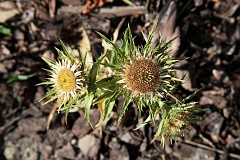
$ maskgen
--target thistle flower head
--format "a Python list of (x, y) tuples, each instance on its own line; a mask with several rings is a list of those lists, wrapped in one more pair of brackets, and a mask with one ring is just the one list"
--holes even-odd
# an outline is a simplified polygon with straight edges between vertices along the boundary
[(57, 107), (59, 111), (62, 110), (69, 109), (70, 106), (66, 105), (71, 101), (76, 101), (78, 96), (82, 94), (83, 88), (83, 77), (82, 72), (80, 69), (80, 63), (76, 63), (73, 56), (68, 53), (63, 52), (57, 49), (57, 50), (60, 55), (61, 59), (58, 61), (51, 60), (47, 58), (43, 57), (41, 58), (49, 65), (50, 69), (49, 70), (45, 69), (49, 72), (50, 76), (47, 80), (48, 81), (38, 84), (41, 85), (50, 85), (51, 88), (40, 101), (46, 98), (49, 98), (49, 100), (45, 102), (45, 104), (50, 102), (56, 99), (58, 107)]
[(169, 138), (171, 142), (176, 139), (177, 136), (183, 136), (184, 134), (184, 130), (187, 129), (198, 120), (197, 115), (201, 110), (200, 109), (195, 107), (196, 102), (190, 102), (192, 103), (183, 104), (182, 103), (180, 107), (179, 104), (174, 104), (170, 105), (166, 104), (163, 105), (163, 109), (160, 116), (161, 116), (161, 120), (162, 119), (159, 125), (157, 133), (155, 135), (154, 139), (160, 136), (161, 134), (161, 142), (164, 146), (165, 139), (168, 138)]
[[(73, 98), (74, 99), (76, 98), (78, 93), (81, 92), (82, 86), (82, 78), (81, 71), (78, 71), (80, 65), (72, 63), (69, 59), (65, 59), (57, 62), (51, 66), (50, 65), (51, 70), (50, 73), (51, 78), (49, 78), (49, 82), (53, 82), (52, 83), (51, 87), (56, 91), (54, 98), (56, 97), (59, 105), (61, 106), (65, 104), (71, 99)], [(46, 58), (45, 61), (47, 61)]]
[[(59, 56), (60, 61), (51, 60), (47, 58), (43, 57), (43, 60), (49, 65), (50, 69), (44, 69), (49, 72), (50, 76), (46, 81), (37, 85), (50, 85), (51, 88), (44, 96), (40, 101), (46, 98), (50, 99), (46, 101), (45, 104), (57, 99), (57, 103), (56, 107), (53, 107), (51, 112), (49, 116), (49, 123), (50, 123), (52, 115), (58, 107), (58, 111), (65, 111), (66, 115), (66, 121), (69, 112), (73, 107), (84, 108), (86, 117), (91, 126), (93, 127), (91, 123), (90, 116), (90, 110), (97, 90), (96, 85), (97, 70), (98, 66), (97, 64), (93, 64), (90, 68), (87, 62), (86, 58), (88, 53), (87, 53), (82, 57), (81, 61), (75, 57), (73, 55), (66, 47), (64, 43), (60, 40), (63, 50), (62, 51), (56, 48)], [(103, 58), (99, 57), (100, 61)]]
[[(174, 57), (170, 56), (168, 47), (169, 48), (173, 40), (170, 41), (164, 44), (161, 44), (161, 38), (156, 48), (151, 48), (151, 44), (154, 32), (154, 28), (148, 37), (144, 36), (146, 43), (145, 45), (139, 47), (135, 45), (133, 37), (129, 26), (125, 33), (122, 41), (122, 45), (119, 47), (106, 37), (99, 33), (102, 38), (106, 41), (113, 46), (113, 54), (114, 58), (111, 57), (112, 61), (106, 65), (112, 68), (113, 72), (115, 73), (112, 77), (108, 90), (113, 90), (112, 95), (109, 99), (112, 101), (117, 99), (120, 96), (126, 96), (122, 111), (120, 114), (119, 123), (128, 106), (130, 102), (136, 102), (138, 107), (139, 111), (141, 111), (143, 106), (149, 106), (152, 115), (159, 106), (158, 101), (164, 100), (170, 97), (177, 101), (179, 101), (172, 95), (172, 91), (176, 88), (176, 84), (182, 81), (172, 76), (173, 71), (172, 67), (174, 63), (179, 62)], [(115, 88), (111, 87), (115, 85)], [(106, 84), (105, 88), (108, 87)]]
[(124, 67), (121, 79), (119, 82), (123, 85), (123, 88), (125, 88), (131, 92), (132, 92), (132, 95), (141, 96), (145, 96), (155, 92), (158, 88), (159, 87), (160, 75), (160, 69), (158, 65), (154, 62), (143, 58), (143, 59), (136, 60), (132, 60), (130, 63), (125, 66)]

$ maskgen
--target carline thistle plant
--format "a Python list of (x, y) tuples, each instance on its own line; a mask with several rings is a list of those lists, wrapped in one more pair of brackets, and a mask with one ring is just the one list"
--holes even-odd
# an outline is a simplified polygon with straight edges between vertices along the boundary
[[(63, 51), (62, 51), (55, 47), (59, 56), (59, 60), (57, 61), (44, 57), (41, 58), (49, 65), (50, 69), (44, 69), (49, 73), (50, 77), (46, 81), (37, 85), (50, 85), (51, 88), (39, 101), (46, 99), (48, 99), (44, 104), (57, 100), (56, 105), (56, 109), (53, 106), (53, 113), (57, 109), (59, 111), (65, 111), (66, 115), (66, 123), (69, 112), (72, 108), (84, 108), (86, 117), (92, 127), (93, 127), (90, 120), (90, 110), (95, 94), (96, 90), (95, 85), (97, 66), (93, 64), (92, 68), (88, 68), (86, 64), (86, 55), (81, 60), (73, 56), (73, 55), (66, 47), (64, 43), (60, 40)], [(98, 59), (101, 60), (101, 57)], [(49, 123), (48, 126), (49, 128)]]
[(51, 70), (45, 69), (50, 75), (50, 79), (49, 77), (46, 82), (43, 82), (37, 85), (51, 85), (51, 90), (47, 92), (43, 98), (39, 100), (42, 101), (43, 99), (51, 97), (48, 101), (44, 102), (46, 104), (56, 99), (57, 99), (57, 105), (58, 111), (66, 109), (67, 105), (70, 100), (76, 100), (83, 90), (83, 80), (82, 71), (78, 69), (80, 68), (80, 63), (77, 63), (72, 56), (73, 55), (68, 55), (68, 56), (63, 52), (59, 50), (57, 50), (59, 54), (60, 58), (61, 57), (59, 61), (55, 61), (42, 56), (42, 59), (49, 65), (50, 69)]
[[(155, 48), (151, 48), (151, 43), (156, 25), (147, 37), (143, 34), (146, 44), (143, 46), (136, 46), (129, 26), (126, 30), (120, 47), (100, 33), (98, 33), (104, 40), (112, 46), (111, 51), (105, 53), (93, 64), (91, 68), (85, 69), (84, 57), (81, 63), (77, 63), (76, 59), (66, 48), (62, 41), (63, 51), (57, 50), (61, 58), (58, 62), (44, 58), (42, 59), (50, 66), (50, 70), (46, 70), (50, 73), (51, 78), (48, 78), (48, 81), (42, 83), (39, 85), (51, 85), (52, 89), (41, 99), (50, 98), (46, 103), (57, 99), (58, 110), (65, 110), (67, 116), (70, 109), (76, 106), (77, 102), (81, 101), (81, 107), (85, 108), (86, 116), (91, 125), (90, 116), (90, 110), (91, 106), (97, 105), (102, 116), (97, 125), (101, 125), (110, 115), (117, 99), (123, 96), (125, 99), (119, 116), (118, 123), (120, 123), (130, 103), (135, 103), (139, 111), (139, 118), (144, 110), (143, 107), (148, 107), (149, 111), (149, 115), (145, 122), (137, 128), (137, 129), (149, 123), (154, 123), (160, 116), (160, 122), (156, 133), (153, 139), (154, 140), (160, 136), (163, 146), (165, 138), (174, 139), (179, 135), (182, 135), (184, 130), (197, 120), (194, 116), (200, 111), (195, 106), (195, 102), (187, 103), (191, 97), (195, 95), (196, 93), (182, 100), (175, 98), (173, 94), (178, 85), (183, 81), (173, 76), (173, 65), (179, 61), (170, 55), (169, 48), (174, 39), (162, 44), (160, 39), (158, 44)], [(103, 75), (102, 71), (105, 67), (112, 71), (110, 75)]]
[[(161, 135), (161, 141), (164, 145), (165, 138), (174, 139), (179, 135), (183, 134), (184, 129), (188, 129), (190, 125), (196, 121), (195, 115), (201, 110), (195, 107), (194, 102), (190, 103), (185, 103), (193, 96), (197, 93), (197, 91), (182, 101), (177, 99), (173, 94), (179, 84), (180, 84), (184, 81), (173, 76), (174, 71), (173, 66), (176, 63), (181, 61), (171, 56), (169, 48), (174, 40), (174, 38), (163, 45), (160, 38), (158, 45), (154, 48), (151, 48), (151, 44), (156, 27), (155, 25), (148, 37), (143, 34), (145, 41), (145, 46), (136, 46), (134, 42), (135, 39), (132, 35), (130, 27), (127, 28), (124, 34), (121, 46), (118, 46), (106, 37), (100, 33), (98, 33), (104, 40), (112, 46), (112, 50), (109, 57), (109, 63), (103, 63), (101, 64), (112, 69), (113, 75), (100, 81), (103, 85), (98, 85), (105, 92), (99, 99), (105, 97), (108, 103), (116, 100), (123, 95), (125, 99), (119, 116), (118, 123), (120, 123), (130, 103), (136, 103), (138, 108), (140, 117), (144, 107), (149, 107), (149, 116), (143, 124), (138, 127), (138, 128), (142, 127), (148, 123), (153, 123), (156, 121), (156, 117), (160, 116), (161, 120), (157, 131), (153, 139), (154, 140)], [(109, 113), (107, 104), (106, 107), (106, 114)]]

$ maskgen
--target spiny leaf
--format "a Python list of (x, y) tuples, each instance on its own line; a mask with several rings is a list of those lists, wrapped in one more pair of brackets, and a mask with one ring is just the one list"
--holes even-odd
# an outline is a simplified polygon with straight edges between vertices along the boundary
[(136, 47), (134, 43), (134, 39), (131, 32), (130, 26), (128, 26), (128, 28), (126, 30), (124, 34), (124, 38), (123, 42), (127, 44), (122, 45), (123, 50), (125, 53), (127, 57), (129, 54), (134, 54), (132, 53), (136, 52)]
[(122, 109), (120, 113), (120, 115), (118, 119), (118, 126), (120, 123), (122, 118), (125, 113), (128, 106), (132, 101), (133, 100), (129, 97), (131, 96), (126, 96), (124, 101)]
[(118, 99), (122, 94), (123, 93), (119, 92), (118, 88), (115, 88), (114, 92), (113, 90), (113, 94), (109, 100), (109, 102), (107, 103), (109, 103)]
[(175, 59), (171, 60), (167, 60), (166, 63), (167, 64), (169, 64), (167, 65), (173, 64), (180, 61), (181, 60)]
[(108, 105), (105, 105), (104, 108), (102, 118), (102, 122), (100, 123), (104, 123), (107, 119), (111, 113), (113, 108), (115, 104), (115, 101), (111, 102), (106, 104)]
[(36, 84), (36, 86), (43, 85), (50, 85), (56, 83), (51, 81), (47, 81), (45, 82), (41, 82), (43, 83)]
[(103, 94), (99, 96), (94, 100), (93, 105), (101, 103), (108, 100), (113, 94), (113, 91), (105, 91), (104, 94)]
[(141, 124), (136, 128), (133, 130), (137, 130), (141, 128), (142, 128), (149, 123), (152, 122), (151, 116), (149, 114), (147, 118), (142, 124)]
[(44, 102), (44, 104), (48, 104), (48, 103), (53, 101), (54, 100), (58, 98), (58, 96), (54, 95), (56, 96), (52, 96), (48, 101)]
[(154, 50), (155, 55), (156, 54), (163, 53), (171, 46), (173, 42), (177, 37), (174, 38), (167, 42), (162, 46), (161, 45), (160, 43)]
[(115, 76), (112, 76), (104, 78), (99, 81), (96, 82), (96, 86), (99, 88), (106, 88), (110, 87), (111, 91), (112, 89), (111, 88), (115, 86), (115, 85), (118, 80), (119, 79), (115, 78)]
[(169, 120), (168, 116), (169, 116), (168, 112), (164, 112), (162, 116), (162, 119), (158, 127), (157, 131), (154, 136), (153, 140), (151, 142), (152, 144), (154, 140), (155, 141), (157, 137), (159, 137), (162, 133), (162, 137), (161, 142), (164, 148), (164, 145), (165, 137), (164, 133), (168, 124), (168, 118)]
[(92, 93), (87, 93), (85, 98), (84, 99), (84, 105), (85, 111), (85, 115), (88, 121), (92, 128), (94, 128), (91, 122), (90, 115), (90, 109), (94, 98), (94, 94), (91, 92)]
[(141, 29), (141, 32), (146, 43), (148, 41), (147, 36)]
[(90, 71), (89, 78), (89, 85), (91, 89), (91, 91), (89, 92), (96, 91), (96, 78), (99, 66), (99, 64), (103, 59), (106, 55), (107, 54), (104, 54), (100, 56), (96, 62), (97, 63), (94, 63)]
[(172, 77), (171, 78), (172, 81), (184, 82), (184, 80), (178, 78)]
[(56, 94), (57, 89), (55, 88), (53, 88), (47, 92), (39, 101), (39, 102), (48, 97), (54, 94), (55, 92)]
[(157, 24), (154, 24), (153, 28), (148, 37), (146, 43), (144, 47), (145, 50), (148, 50), (149, 49), (152, 42), (152, 40), (154, 35), (155, 29), (156, 31)]
[(115, 51), (117, 51), (118, 54), (116, 55), (121, 57), (122, 60), (122, 58), (125, 59), (126, 59), (126, 58), (124, 54), (121, 50), (120, 48), (119, 50), (119, 47), (106, 37), (102, 34), (99, 32), (97, 32), (106, 42), (112, 45)]
[(56, 65), (54, 64), (57, 62), (46, 57), (40, 57), (50, 66)]
[(66, 104), (65, 109), (66, 107), (65, 112), (65, 121), (67, 124), (67, 120), (70, 109), (72, 109), (73, 104), (77, 102), (76, 101), (75, 99), (70, 99), (68, 103)]
[(63, 52), (57, 52), (60, 53), (60, 56), (65, 58), (65, 57), (69, 58), (72, 62), (75, 62), (75, 59), (72, 53), (70, 52), (69, 51), (66, 47), (62, 40), (60, 38), (60, 42), (64, 52), (64, 54), (61, 53)]

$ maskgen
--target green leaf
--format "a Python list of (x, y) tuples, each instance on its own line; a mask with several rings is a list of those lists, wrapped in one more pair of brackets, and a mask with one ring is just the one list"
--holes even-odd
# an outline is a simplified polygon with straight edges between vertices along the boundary
[(184, 82), (184, 80), (178, 78), (172, 77), (171, 76), (171, 80), (174, 81), (180, 82)]
[(94, 94), (92, 93), (87, 93), (84, 99), (84, 105), (85, 111), (85, 115), (88, 121), (92, 128), (94, 128), (91, 122), (90, 115), (90, 108), (91, 108), (94, 97)]
[(36, 84), (36, 86), (43, 85), (50, 85), (56, 83), (51, 81), (47, 81), (45, 82), (41, 82), (43, 83)]
[(93, 101), (93, 105), (101, 103), (108, 100), (108, 98), (109, 100), (112, 95), (113, 95), (113, 91), (105, 91), (104, 94), (103, 94), (100, 96), (99, 96)]
[(17, 80), (17, 77), (11, 77), (5, 82), (7, 83), (11, 83)]
[(44, 104), (48, 104), (48, 103), (53, 101), (59, 97), (56, 95), (52, 96), (48, 101), (44, 102)]
[(34, 72), (33, 74), (27, 75), (18, 75), (17, 78), (19, 80), (28, 80), (30, 78), (35, 76), (36, 74)]
[(126, 96), (124, 101), (123, 106), (121, 110), (120, 115), (118, 119), (118, 126), (120, 123), (122, 118), (125, 113), (128, 106), (132, 101), (131, 97), (130, 96)]
[(154, 24), (153, 28), (148, 37), (147, 38), (146, 44), (144, 45), (144, 49), (143, 50), (148, 52), (149, 48), (150, 50), (150, 45), (151, 45), (155, 30), (156, 30), (157, 24), (158, 23)]
[(136, 6), (134, 3), (129, 0), (122, 0), (122, 1), (131, 6)]
[(171, 65), (169, 64), (173, 64), (180, 61), (178, 59), (174, 59), (172, 60), (168, 60), (167, 59), (166, 64)]
[(136, 101), (138, 109), (138, 120), (141, 116), (142, 108), (146, 105), (144, 104), (142, 99), (139, 99), (137, 100)]
[(124, 34), (124, 39), (122, 41), (122, 46), (121, 47), (123, 52), (125, 52), (126, 56), (129, 55), (129, 49), (128, 42), (128, 38), (127, 29)]
[(119, 91), (118, 88), (114, 88), (116, 89), (114, 90), (113, 94), (109, 100), (109, 102), (107, 103), (109, 103), (116, 100), (121, 96), (122, 96), (122, 92)]
[(132, 35), (130, 27), (128, 27), (129, 32), (128, 33), (129, 42), (130, 46), (130, 53), (135, 53), (137, 49), (136, 48), (134, 41), (134, 39)]
[(34, 77), (36, 75), (34, 72), (33, 74), (25, 75), (17, 75), (16, 77), (12, 77), (7, 80), (7, 83), (11, 83), (17, 80), (24, 81), (29, 79), (30, 78)]
[(72, 61), (73, 62), (75, 62), (75, 59), (72, 53), (70, 52), (69, 51), (66, 47), (62, 40), (60, 39), (59, 39), (64, 52), (64, 54), (61, 53), (63, 52), (57, 52), (61, 54), (59, 56), (66, 58), (64, 57), (66, 57)]
[(97, 90), (96, 85), (96, 78), (98, 71), (99, 67), (99, 63), (103, 60), (106, 54), (104, 54), (100, 56), (96, 62), (97, 63), (94, 63), (90, 71), (89, 75), (88, 79), (89, 77), (89, 85), (88, 83), (89, 87), (89, 92), (95, 92)]
[(5, 27), (6, 26), (0, 25), (0, 33), (10, 36), (12, 36), (11, 30), (10, 29)]
[(50, 66), (56, 65), (54, 64), (57, 62), (46, 57), (40, 57)]
[(200, 91), (204, 89), (206, 87), (203, 87), (197, 90), (193, 93), (184, 99), (183, 98), (182, 103), (185, 103), (190, 100), (197, 95)]
[(148, 40), (146, 34), (141, 30), (141, 32), (146, 43)]
[(162, 133), (162, 137), (161, 142), (164, 147), (165, 137), (164, 132), (165, 132), (167, 128), (166, 128), (168, 124), (169, 116), (168, 112), (164, 112), (162, 116), (162, 119), (158, 127), (157, 131), (154, 136), (153, 140), (151, 142), (152, 144), (154, 140), (155, 141), (157, 137), (159, 137)]
[(118, 80), (115, 76), (112, 76), (104, 78), (99, 81), (96, 82), (96, 86), (99, 88), (110, 88), (110, 89), (115, 86), (115, 85)]
[(39, 101), (39, 102), (48, 97), (56, 93), (57, 89), (55, 88), (53, 88), (49, 90)]
[(76, 100), (74, 99), (70, 99), (68, 103), (66, 104), (65, 109), (66, 107), (65, 112), (65, 121), (67, 124), (67, 120), (69, 112), (72, 107), (75, 102), (76, 104)]
[(122, 47), (123, 51), (125, 54), (125, 56), (130, 56), (130, 54), (132, 54), (136, 52), (136, 47), (134, 41), (134, 39), (131, 32), (130, 26), (128, 24), (128, 27), (125, 32), (124, 35), (124, 39), (122, 43)]
[(120, 56), (121, 59), (126, 59), (125, 55), (124, 54), (121, 50), (120, 48), (119, 50), (119, 47), (106, 37), (102, 34), (99, 32), (97, 32), (105, 41), (113, 46), (114, 50), (118, 53), (117, 56)]
[(157, 54), (161, 53), (165, 53), (166, 50), (171, 46), (173, 42), (177, 37), (176, 37), (171, 40), (167, 42), (166, 42), (162, 47), (160, 43), (154, 50), (154, 53)]
[(151, 117), (151, 115), (148, 115), (147, 119), (141, 124), (136, 128), (133, 130), (137, 130), (143, 127), (149, 123), (152, 122)]
[(103, 116), (102, 123), (104, 123), (104, 122), (109, 116), (112, 111), (113, 108), (115, 104), (115, 101), (111, 101), (113, 102), (107, 103), (107, 105), (105, 105), (104, 112), (103, 111)]

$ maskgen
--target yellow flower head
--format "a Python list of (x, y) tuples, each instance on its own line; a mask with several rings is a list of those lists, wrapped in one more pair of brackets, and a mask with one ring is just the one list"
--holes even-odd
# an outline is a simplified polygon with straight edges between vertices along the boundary
[(59, 60), (57, 61), (49, 59), (45, 57), (41, 58), (49, 65), (50, 69), (44, 69), (49, 73), (50, 77), (46, 81), (37, 85), (49, 85), (51, 88), (43, 97), (40, 101), (47, 98), (49, 99), (44, 103), (46, 104), (54, 100), (57, 100), (57, 102), (52, 109), (49, 116), (48, 127), (51, 120), (53, 114), (58, 108), (58, 111), (65, 111), (66, 118), (65, 120), (67, 121), (68, 114), (71, 109), (75, 107), (80, 108), (84, 108), (86, 112), (86, 117), (91, 126), (90, 115), (90, 109), (97, 89), (95, 85), (96, 76), (97, 72), (95, 71), (97, 68), (94, 64), (92, 68), (86, 67), (86, 55), (79, 59), (73, 56), (73, 55), (66, 47), (64, 43), (60, 40), (61, 46), (62, 44), (63, 51), (56, 48), (57, 52), (59, 56)]
[(81, 71), (78, 71), (79, 65), (72, 63), (70, 60), (66, 59), (55, 63), (55, 65), (51, 66), (52, 71), (51, 72), (51, 78), (49, 79), (52, 83), (53, 81), (52, 87), (55, 88), (56, 88), (56, 97), (58, 98), (59, 104), (64, 104), (72, 98), (76, 98), (77, 96), (77, 92), (80, 92), (82, 88), (82, 82)]
[(63, 110), (67, 110), (66, 114), (72, 106), (78, 99), (82, 94), (83, 92), (83, 73), (81, 63), (77, 63), (75, 57), (66, 49), (65, 45), (61, 42), (64, 52), (56, 48), (57, 51), (60, 57), (60, 61), (56, 61), (43, 57), (41, 58), (49, 65), (50, 69), (44, 69), (49, 72), (50, 76), (47, 80), (46, 82), (43, 82), (38, 85), (50, 85), (51, 88), (40, 101), (46, 98), (50, 98), (49, 99), (45, 104), (46, 104), (54, 100), (57, 100), (57, 105), (58, 111)]

